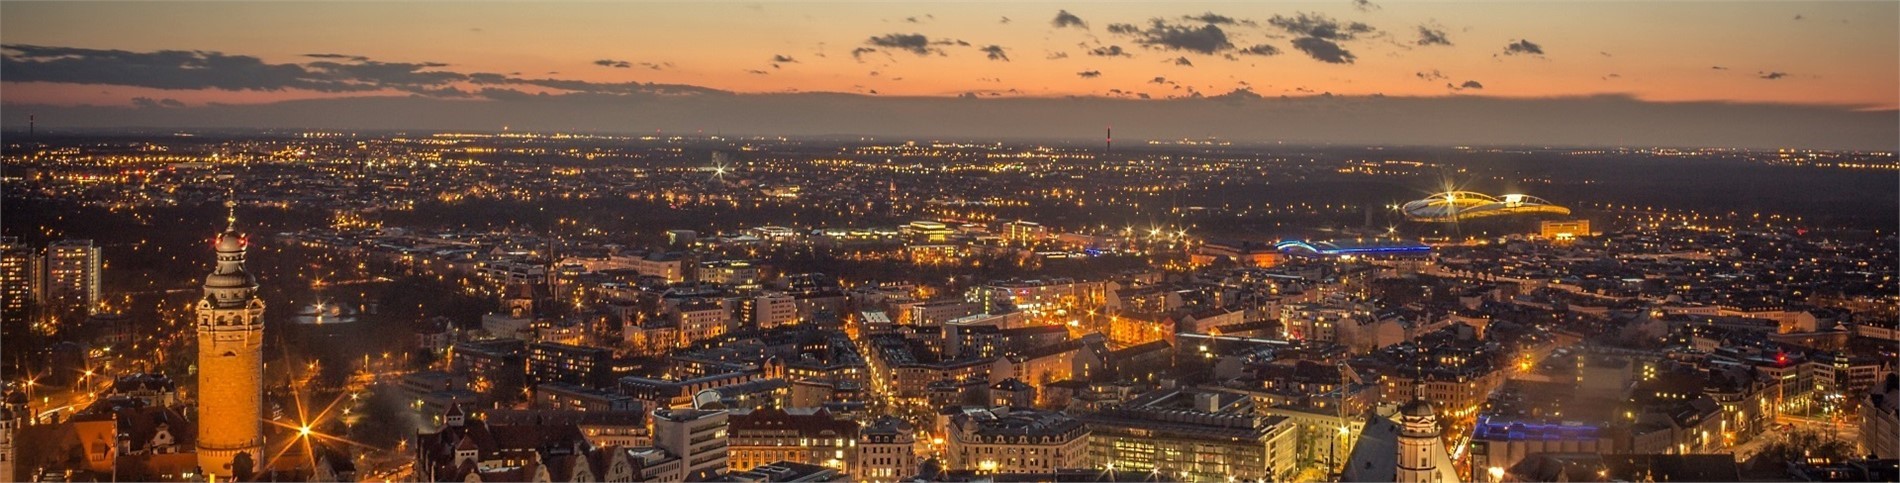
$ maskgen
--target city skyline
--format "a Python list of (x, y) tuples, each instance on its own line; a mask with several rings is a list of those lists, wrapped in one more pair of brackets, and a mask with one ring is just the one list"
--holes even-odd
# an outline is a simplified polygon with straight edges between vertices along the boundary
[(1579, 467), (1599, 481), (1879, 478), (1892, 474), (1900, 377), (1895, 375), (1892, 154), (1813, 151), (1261, 147), (1185, 141), (1112, 151), (1101, 145), (642, 136), (311, 131), (259, 134), (77, 133), (8, 142), (0, 293), (31, 295), (1, 318), (9, 380), (0, 382), (0, 472), (21, 479), (416, 481), (961, 481), (987, 478), (1170, 481), (1549, 481), (1551, 464)]
[[(1102, 126), (1120, 126), (1130, 139), (1222, 138), (1242, 142), (1685, 146), (1891, 150), (1900, 80), (1899, 7), (1891, 3), (1447, 3), (1345, 2), (1263, 4), (982, 4), (981, 10), (944, 4), (581, 4), (543, 10), (517, 4), (415, 5), (6, 3), (4, 126), (25, 129), (29, 114), (46, 130), (92, 127), (197, 128), (224, 127), (522, 130), (880, 136), (1093, 138)], [(232, 21), (241, 18), (307, 18), (286, 24)]]
[(1218, 482), (1900, 481), (1900, 14), (1900, 1), (1339, 0), (1265, 3), (741, 2), (0, 2), (0, 481), (749, 483)]

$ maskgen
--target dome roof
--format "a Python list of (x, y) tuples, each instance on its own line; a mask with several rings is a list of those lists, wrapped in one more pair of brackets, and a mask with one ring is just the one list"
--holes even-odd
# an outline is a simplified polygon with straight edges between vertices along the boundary
[(228, 229), (216, 237), (214, 244), (218, 257), (217, 268), (205, 278), (205, 288), (248, 288), (256, 286), (255, 278), (243, 270), (243, 254), (248, 245), (248, 238), (234, 229)]
[(246, 237), (241, 234), (234, 231), (227, 231), (218, 235), (215, 245), (216, 252), (235, 252), (242, 251), (248, 243)]
[(1400, 413), (1405, 416), (1411, 416), (1422, 417), (1435, 415), (1433, 408), (1428, 402), (1421, 398), (1415, 398), (1400, 407)]
[(210, 274), (206, 277), (204, 287), (209, 288), (249, 288), (256, 285), (255, 278), (246, 272), (240, 270), (235, 272), (225, 273), (214, 273)]

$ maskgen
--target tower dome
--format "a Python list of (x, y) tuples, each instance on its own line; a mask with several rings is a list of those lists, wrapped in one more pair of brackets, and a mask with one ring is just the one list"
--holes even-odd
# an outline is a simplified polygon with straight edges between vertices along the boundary
[(1421, 398), (1415, 398), (1400, 407), (1400, 413), (1405, 416), (1420, 417), (1431, 416), (1435, 416), (1434, 408), (1428, 402)]
[(230, 211), (227, 217), (227, 229), (217, 235), (213, 242), (216, 253), (216, 268), (206, 277), (204, 286), (207, 290), (207, 296), (213, 296), (226, 302), (244, 295), (236, 292), (246, 291), (256, 287), (255, 278), (244, 270), (245, 254), (249, 244), (248, 237), (236, 230), (235, 203), (226, 203)]

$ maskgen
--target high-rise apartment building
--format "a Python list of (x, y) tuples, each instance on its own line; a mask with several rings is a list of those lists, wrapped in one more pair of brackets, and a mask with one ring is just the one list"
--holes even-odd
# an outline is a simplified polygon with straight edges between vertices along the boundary
[(100, 249), (90, 240), (61, 240), (52, 243), (47, 247), (42, 264), (43, 272), (40, 290), (42, 307), (59, 312), (83, 314), (88, 313), (97, 305), (100, 295), (100, 282), (102, 266)]
[(0, 318), (8, 322), (17, 322), (27, 320), (37, 295), (39, 259), (35, 255), (33, 250), (12, 237), (0, 238)]

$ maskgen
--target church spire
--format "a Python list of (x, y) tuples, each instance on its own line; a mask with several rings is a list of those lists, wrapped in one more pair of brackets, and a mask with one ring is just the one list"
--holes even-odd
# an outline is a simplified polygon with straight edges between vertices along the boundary
[(235, 232), (237, 202), (234, 187), (227, 187), (227, 195), (224, 204), (227, 209), (227, 214), (226, 218), (227, 224), (226, 232)]

